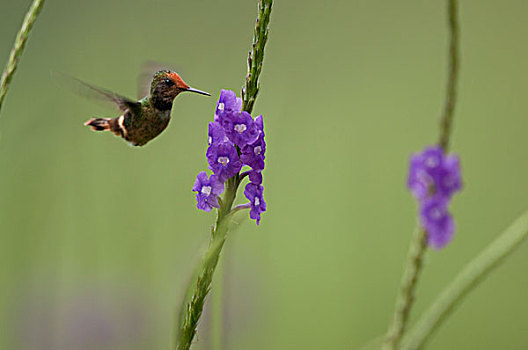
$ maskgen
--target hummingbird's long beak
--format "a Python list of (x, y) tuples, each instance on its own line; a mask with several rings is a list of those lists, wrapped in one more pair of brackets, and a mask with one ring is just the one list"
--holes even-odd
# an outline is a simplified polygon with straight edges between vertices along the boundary
[(185, 90), (191, 92), (192, 92), (208, 96), (210, 96), (210, 94), (206, 92), (190, 87)]

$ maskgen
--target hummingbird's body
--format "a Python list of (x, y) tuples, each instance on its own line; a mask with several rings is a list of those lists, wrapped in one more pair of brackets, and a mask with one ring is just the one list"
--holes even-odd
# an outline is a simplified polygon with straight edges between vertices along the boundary
[(200, 94), (209, 95), (208, 93), (189, 87), (181, 78), (177, 73), (166, 70), (155, 73), (153, 78), (149, 95), (138, 101), (131, 100), (125, 97), (92, 86), (84, 83), (84, 85), (113, 101), (124, 114), (116, 118), (93, 118), (84, 123), (96, 131), (102, 131), (106, 130), (111, 131), (118, 136), (122, 137), (131, 144), (135, 146), (142, 146), (160, 134), (169, 124), (173, 101), (178, 94), (185, 91), (195, 92)]

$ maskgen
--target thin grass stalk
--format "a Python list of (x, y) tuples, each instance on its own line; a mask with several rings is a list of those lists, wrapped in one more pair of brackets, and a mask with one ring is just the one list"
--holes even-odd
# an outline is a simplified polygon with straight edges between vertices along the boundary
[(27, 41), (31, 30), (43, 7), (45, 0), (34, 0), (25, 16), (22, 26), (16, 37), (14, 44), (9, 56), (8, 61), (4, 69), (0, 82), (0, 111), (17, 67), (24, 50)]

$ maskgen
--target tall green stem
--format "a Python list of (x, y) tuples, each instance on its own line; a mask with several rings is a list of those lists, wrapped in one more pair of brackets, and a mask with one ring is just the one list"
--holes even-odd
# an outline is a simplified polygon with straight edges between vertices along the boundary
[(259, 0), (258, 15), (255, 26), (252, 48), (248, 56), (248, 73), (246, 77), (245, 84), (242, 90), (242, 94), (243, 104), (242, 109), (250, 113), (251, 113), (260, 88), (259, 78), (262, 68), (264, 53), (264, 48), (268, 38), (269, 30), (268, 26), (272, 8), (272, 0)]
[(5, 98), (9, 87), (23, 52), (31, 30), (43, 6), (45, 0), (34, 0), (29, 9), (25, 17), (21, 28), (17, 35), (16, 39), (0, 81), (0, 111)]
[[(383, 349), (387, 350), (398, 349), (402, 337), (406, 329), (409, 317), (410, 311), (414, 301), (414, 294), (423, 263), (423, 257), (426, 251), (426, 243), (427, 233), (422, 229), (418, 223), (415, 229), (416, 233), (411, 241), (407, 262), (401, 282), (400, 291), (396, 303), (395, 311), (384, 342)], [(447, 0), (448, 24), (450, 32), (448, 80), (443, 114), (440, 121), (440, 134), (439, 145), (447, 152), (452, 131), (452, 124), (456, 100), (456, 88), (458, 79), (459, 57), (459, 36), (457, 10), (457, 0)]]
[[(179, 328), (176, 341), (176, 349), (181, 350), (189, 349), (192, 343), (200, 317), (202, 313), (205, 299), (211, 288), (214, 272), (219, 261), (221, 252), (228, 234), (229, 224), (234, 213), (239, 209), (233, 207), (239, 185), (242, 179), (242, 175), (238, 174), (226, 181), (225, 193), (219, 208), (216, 224), (212, 231), (212, 237), (205, 257), (200, 266), (198, 276), (193, 290), (189, 291), (190, 299), (188, 303), (184, 301), (184, 307), (181, 313)], [(269, 31), (268, 27), (272, 5), (272, 0), (258, 0), (258, 15), (255, 27), (252, 49), (249, 54), (248, 61), (248, 72), (242, 92), (243, 110), (251, 114), (259, 89), (259, 77), (261, 72), (264, 55), (264, 49)]]
[(224, 199), (226, 199), (219, 210), (216, 225), (212, 232), (212, 236), (207, 253), (200, 267), (200, 271), (196, 281), (195, 288), (189, 301), (186, 305), (179, 329), (176, 346), (177, 350), (189, 349), (196, 332), (197, 325), (202, 313), (206, 297), (210, 290), (214, 272), (218, 263), (223, 246), (227, 237), (229, 222), (233, 213), (232, 206), (238, 184), (233, 186), (234, 182), (230, 179), (227, 184)]

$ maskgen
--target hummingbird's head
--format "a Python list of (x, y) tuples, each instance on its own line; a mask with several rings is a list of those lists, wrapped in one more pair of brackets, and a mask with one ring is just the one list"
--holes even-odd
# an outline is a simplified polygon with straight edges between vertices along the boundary
[(205, 92), (192, 88), (186, 83), (183, 80), (177, 73), (169, 70), (161, 70), (154, 74), (150, 90), (151, 96), (155, 96), (163, 101), (172, 103), (173, 99), (180, 93), (186, 91), (193, 92), (209, 96), (211, 95)]

